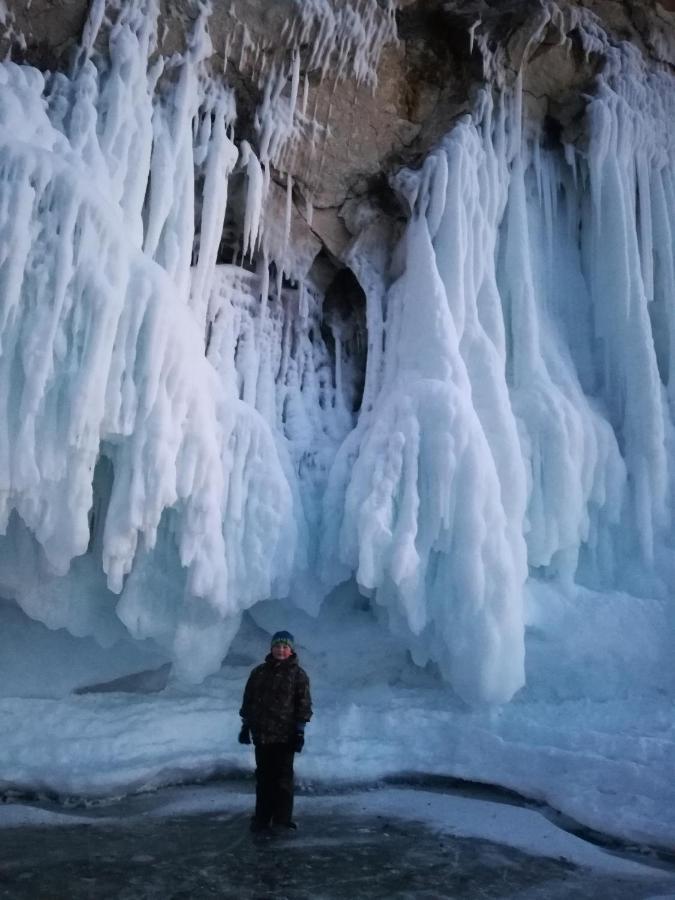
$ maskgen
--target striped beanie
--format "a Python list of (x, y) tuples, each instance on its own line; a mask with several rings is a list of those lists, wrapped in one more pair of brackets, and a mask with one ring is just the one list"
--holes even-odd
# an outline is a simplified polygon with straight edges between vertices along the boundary
[(294, 647), (294, 636), (288, 631), (282, 630), (274, 633), (271, 639), (271, 646), (278, 644), (286, 644), (293, 649)]

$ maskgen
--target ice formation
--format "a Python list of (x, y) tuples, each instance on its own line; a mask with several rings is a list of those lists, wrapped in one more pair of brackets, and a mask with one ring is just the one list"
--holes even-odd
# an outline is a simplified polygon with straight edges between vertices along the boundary
[[(675, 94), (672, 74), (646, 68), (636, 49), (609, 45), (588, 14), (574, 22), (589, 50), (601, 43), (606, 66), (587, 109), (588, 145), (553, 149), (522, 129), (518, 89), (483, 94), (418, 172), (401, 172), (396, 187), (410, 205), (410, 220), (392, 261), (368, 228), (355, 242), (347, 258), (366, 295), (366, 338), (325, 314), (322, 289), (309, 272), (317, 248), (293, 241), (291, 177), (280, 214), (270, 174), (308, 122), (297, 48), (286, 66), (269, 73), (255, 124), (260, 145), (237, 139), (233, 95), (208, 74), (207, 10), (203, 10), (184, 55), (154, 62), (157, 4), (133, 0), (109, 23), (103, 2), (95, 3), (72, 75), (43, 75), (28, 66), (2, 63), (0, 118), (0, 590), (38, 620), (110, 643), (125, 629), (166, 649), (180, 676), (195, 681), (218, 668), (245, 610), (261, 599), (286, 596), (312, 612), (335, 585), (352, 577), (408, 642), (416, 662), (434, 661), (459, 694), (471, 702), (504, 702), (524, 681), (524, 585), (529, 577), (662, 595), (674, 562), (667, 538), (671, 524), (675, 327)], [(305, 3), (287, 33), (292, 44), (314, 36), (317, 60), (371, 83), (381, 47), (395, 36), (391, 6), (372, 1), (335, 8), (326, 2)], [(240, 256), (229, 265), (216, 264), (231, 182), (235, 176), (246, 185)], [(573, 27), (548, 4), (546, 16), (563, 30)], [(110, 53), (100, 60), (94, 49), (103, 28)], [(368, 343), (365, 373), (360, 372), (359, 342)]]

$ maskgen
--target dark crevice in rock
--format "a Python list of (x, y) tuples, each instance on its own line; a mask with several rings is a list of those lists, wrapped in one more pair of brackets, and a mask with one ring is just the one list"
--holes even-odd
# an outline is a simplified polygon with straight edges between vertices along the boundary
[(362, 404), (367, 354), (366, 297), (362, 287), (351, 269), (343, 266), (335, 275), (325, 292), (321, 330), (322, 337), (334, 361), (336, 352), (336, 338), (339, 337), (344, 360), (348, 360), (355, 377), (351, 387), (351, 412), (358, 412)]

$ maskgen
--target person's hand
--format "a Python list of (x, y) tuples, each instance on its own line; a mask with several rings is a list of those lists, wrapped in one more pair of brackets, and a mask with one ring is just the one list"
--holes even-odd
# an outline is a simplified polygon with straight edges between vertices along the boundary
[(240, 744), (250, 745), (251, 741), (250, 730), (247, 724), (243, 722), (241, 729), (239, 733), (238, 740)]
[(297, 732), (294, 737), (293, 746), (294, 752), (301, 753), (304, 746), (305, 739), (303, 732)]

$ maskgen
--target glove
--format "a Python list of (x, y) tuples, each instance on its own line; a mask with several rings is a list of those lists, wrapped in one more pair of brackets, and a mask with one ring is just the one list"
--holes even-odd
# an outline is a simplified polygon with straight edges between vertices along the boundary
[(250, 731), (248, 725), (244, 722), (239, 733), (238, 740), (240, 744), (250, 745), (251, 741)]
[(303, 732), (298, 731), (295, 735), (293, 742), (293, 748), (295, 753), (301, 753), (304, 746), (305, 739)]

